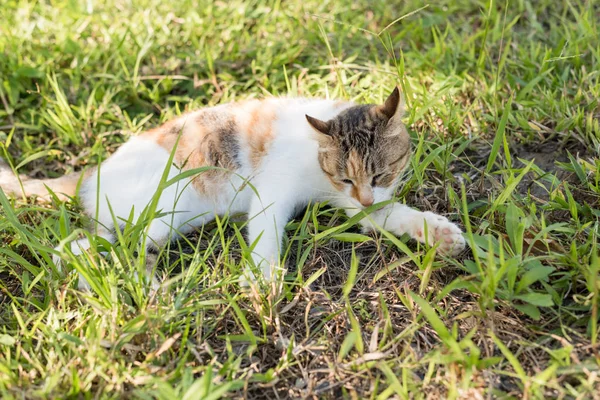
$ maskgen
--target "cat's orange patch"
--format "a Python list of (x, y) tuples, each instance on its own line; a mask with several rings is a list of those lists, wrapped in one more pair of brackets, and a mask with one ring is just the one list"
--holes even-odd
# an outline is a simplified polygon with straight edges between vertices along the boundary
[(350, 192), (351, 197), (355, 198), (355, 199), (359, 200), (359, 195), (357, 187), (354, 185), (352, 185)]
[(177, 120), (168, 122), (158, 127), (145, 132), (141, 136), (154, 140), (158, 144), (165, 149), (170, 152), (175, 144), (178, 136), (181, 131), (181, 126), (176, 122), (180, 122), (178, 118)]
[(370, 179), (367, 175), (364, 166), (364, 160), (355, 150), (351, 150), (348, 155), (347, 160), (347, 175), (353, 179), (353, 185), (350, 192), (351, 196), (365, 206), (370, 206), (373, 202), (373, 193), (370, 182)]
[(344, 191), (344, 185), (340, 184), (339, 182), (335, 181), (332, 179), (328, 177), (329, 180), (332, 185), (337, 190), (341, 192)]
[(362, 178), (362, 172), (363, 168), (361, 168), (363, 161), (357, 151), (353, 149), (349, 153), (347, 159), (347, 172), (350, 177), (356, 181)]
[(235, 122), (232, 117), (225, 114), (214, 114), (204, 111), (199, 111), (194, 113), (190, 113), (143, 134), (170, 152), (171, 152), (177, 143), (174, 158), (174, 163), (184, 170), (189, 170), (204, 167), (217, 167), (213, 169), (209, 169), (193, 177), (191, 181), (197, 191), (208, 198), (216, 200), (230, 171), (235, 170), (238, 166), (235, 160), (237, 149), (235, 145), (236, 141)]
[(267, 154), (274, 135), (273, 125), (276, 119), (276, 110), (273, 101), (267, 100), (262, 101), (252, 100), (241, 104), (236, 113), (236, 118), (239, 126), (243, 127), (241, 131), (243, 132), (248, 148), (249, 159), (253, 168), (257, 168), (263, 159)]
[(338, 151), (337, 147), (329, 146), (321, 149), (318, 154), (319, 163), (321, 167), (324, 174), (329, 181), (337, 190), (342, 191), (344, 190), (344, 185), (340, 182), (334, 179), (337, 169)]
[(339, 101), (335, 101), (333, 105), (333, 108), (339, 109), (350, 105), (350, 103), (346, 101), (342, 100), (337, 100)]

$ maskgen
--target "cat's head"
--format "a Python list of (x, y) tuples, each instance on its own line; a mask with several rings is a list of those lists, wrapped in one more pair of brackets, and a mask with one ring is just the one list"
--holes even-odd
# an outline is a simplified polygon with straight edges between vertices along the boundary
[(319, 144), (319, 162), (323, 171), (335, 188), (346, 195), (357, 207), (367, 207), (371, 204), (390, 199), (403, 170), (408, 163), (410, 156), (410, 139), (405, 126), (401, 121), (404, 111), (404, 101), (397, 87), (382, 105), (359, 105), (348, 108), (329, 121), (322, 121), (307, 115), (306, 117), (310, 125), (316, 130)]

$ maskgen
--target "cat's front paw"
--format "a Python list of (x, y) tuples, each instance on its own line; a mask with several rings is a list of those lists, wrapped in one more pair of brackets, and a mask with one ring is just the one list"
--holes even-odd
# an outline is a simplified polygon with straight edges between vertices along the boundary
[(427, 225), (428, 241), (431, 246), (439, 242), (439, 246), (438, 249), (443, 253), (451, 255), (457, 255), (463, 251), (465, 247), (465, 240), (463, 236), (462, 231), (457, 225), (451, 222), (445, 217), (429, 212), (425, 212), (425, 220)]
[[(68, 244), (71, 248), (72, 253), (76, 256), (83, 254), (86, 250), (90, 248), (90, 242), (86, 239), (80, 239)], [(84, 275), (79, 274), (78, 283), (77, 285), (79, 290), (86, 292), (91, 292), (91, 287), (87, 280), (82, 276)], [(53, 254), (52, 257), (54, 263), (58, 270), (62, 271), (64, 264), (61, 254)], [(62, 246), (58, 246), (53, 249), (61, 253), (63, 252)], [(74, 269), (71, 273), (77, 273)]]
[(249, 288), (252, 284), (261, 283), (266, 285), (270, 285), (274, 282), (278, 282), (282, 281), (286, 270), (276, 262), (266, 263), (268, 262), (263, 261), (255, 274), (252, 268), (248, 267), (245, 269), (243, 274), (238, 278), (238, 284), (243, 288)]

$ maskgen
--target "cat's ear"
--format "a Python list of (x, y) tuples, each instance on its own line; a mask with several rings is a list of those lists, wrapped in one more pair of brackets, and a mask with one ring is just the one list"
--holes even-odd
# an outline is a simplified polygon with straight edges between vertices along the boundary
[(395, 116), (402, 117), (405, 111), (405, 105), (403, 97), (400, 93), (399, 88), (395, 86), (395, 88), (388, 98), (386, 100), (383, 105), (377, 106), (377, 110), (382, 114), (389, 119)]
[(312, 117), (308, 115), (305, 115), (306, 118), (308, 122), (313, 128), (322, 133), (329, 136), (330, 135), (331, 125), (329, 122), (326, 122)]

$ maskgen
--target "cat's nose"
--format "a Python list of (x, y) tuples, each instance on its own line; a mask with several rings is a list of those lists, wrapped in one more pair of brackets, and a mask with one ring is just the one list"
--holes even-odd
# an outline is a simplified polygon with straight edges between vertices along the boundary
[(360, 201), (361, 205), (363, 205), (365, 207), (371, 206), (374, 202), (374, 201), (372, 197), (367, 199), (361, 199)]
[(358, 194), (359, 194), (358, 199), (362, 206), (366, 207), (371, 206), (374, 202), (374, 198), (372, 189), (369, 187), (369, 188), (365, 187), (360, 189)]

